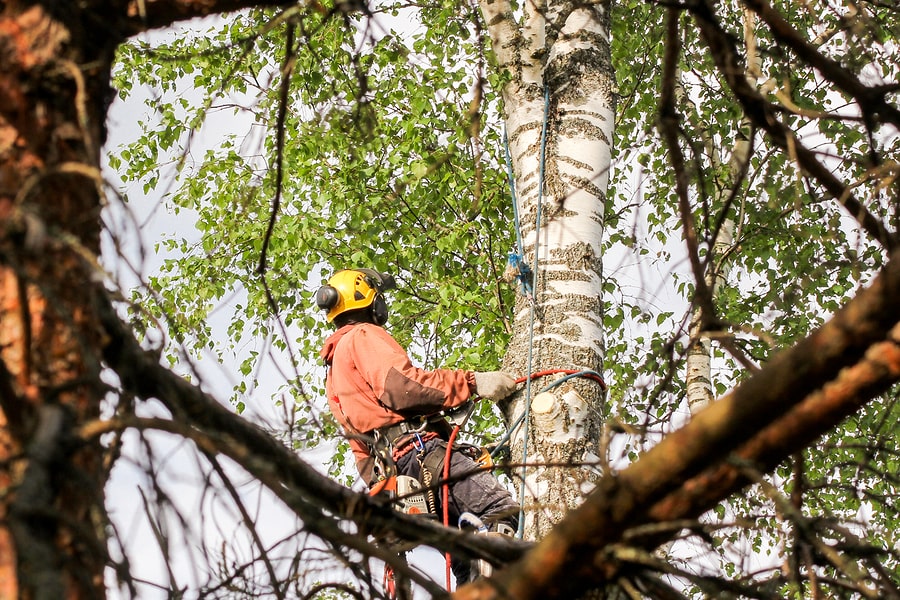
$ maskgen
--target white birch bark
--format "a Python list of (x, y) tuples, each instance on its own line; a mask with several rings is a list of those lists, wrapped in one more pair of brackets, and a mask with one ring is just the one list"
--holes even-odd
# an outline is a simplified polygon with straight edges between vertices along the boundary
[[(524, 260), (536, 271), (535, 303), (521, 295), (517, 301), (513, 337), (503, 367), (518, 376), (553, 369), (602, 371), (604, 356), (601, 247), (614, 121), (614, 75), (610, 57), (608, 6), (602, 5), (575, 5), (567, 3), (524, 3), (520, 25), (505, 1), (481, 1), (500, 69), (513, 75), (502, 91), (524, 249)], [(535, 465), (579, 463), (598, 454), (604, 397), (600, 385), (585, 378), (574, 378), (537, 399), (532, 411), (530, 398), (560, 375), (538, 379), (503, 408), (508, 422), (513, 424), (527, 411), (527, 418), (514, 430), (511, 440), (513, 462)], [(548, 468), (541, 466), (524, 470), (523, 500), (525, 508), (524, 537), (536, 540), (582, 498), (595, 471), (578, 467)], [(545, 85), (549, 95), (545, 120)], [(546, 124), (546, 138), (542, 146), (542, 130)], [(543, 187), (540, 166), (544, 154)]]
[[(691, 343), (686, 356), (686, 390), (689, 409), (693, 416), (715, 399), (711, 361), (712, 339), (708, 332), (703, 330), (701, 313), (698, 307), (692, 315), (689, 332)], [(705, 279), (708, 287), (714, 298), (717, 287), (728, 278), (731, 263), (727, 261), (727, 255), (733, 245), (736, 223), (734, 219), (726, 218), (712, 243)], [(733, 187), (750, 158), (751, 144), (749, 137), (740, 132), (735, 140), (728, 166), (727, 181), (717, 187), (716, 205), (720, 207), (733, 191)], [(744, 10), (744, 35), (748, 54), (747, 61), (748, 69), (747, 78), (755, 86), (759, 71), (755, 32), (755, 14), (748, 10)], [(721, 160), (718, 149), (713, 142), (706, 140), (715, 172)]]

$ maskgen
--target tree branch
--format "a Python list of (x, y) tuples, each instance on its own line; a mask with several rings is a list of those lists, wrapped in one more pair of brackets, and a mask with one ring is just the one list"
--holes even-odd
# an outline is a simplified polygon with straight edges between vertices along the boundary
[[(893, 381), (900, 377), (900, 326), (892, 330), (890, 339), (873, 345), (859, 363), (840, 371), (835, 379), (810, 395), (757, 434), (734, 453), (740, 461), (752, 463), (760, 470), (769, 471), (797, 449), (803, 447), (861, 407), (869, 399), (880, 393)], [(750, 482), (732, 463), (722, 463), (687, 482), (650, 510), (652, 521), (687, 518), (716, 501), (708, 495), (722, 497), (739, 489)]]
[(826, 324), (793, 347), (776, 355), (759, 373), (697, 415), (686, 426), (668, 436), (625, 470), (604, 477), (582, 506), (572, 512), (523, 559), (498, 573), (492, 580), (464, 586), (454, 597), (488, 599), (510, 596), (520, 600), (535, 598), (571, 598), (608, 581), (618, 573), (619, 565), (604, 556), (605, 547), (622, 539), (625, 527), (661, 519), (690, 516), (705, 511), (739, 486), (704, 485), (704, 500), (691, 499), (689, 506), (676, 510), (661, 510), (668, 501), (698, 491), (698, 478), (705, 470), (721, 468), (730, 453), (758, 445), (757, 460), (770, 468), (804, 444), (833, 427), (844, 415), (850, 414), (900, 378), (900, 328), (896, 329), (900, 315), (900, 252), (895, 252), (891, 260), (868, 289), (863, 290)]
[(853, 97), (859, 104), (863, 113), (879, 113), (886, 122), (888, 122), (900, 128), (900, 110), (886, 101), (887, 94), (898, 91), (896, 86), (874, 88), (865, 85), (848, 70), (836, 61), (820, 53), (815, 46), (802, 37), (766, 0), (744, 0), (744, 4), (756, 13), (769, 27), (775, 39), (780, 43), (791, 48), (802, 59), (815, 69), (824, 77)]
[[(187, 436), (196, 441), (209, 440), (213, 445), (208, 450), (226, 455), (264, 484), (304, 521), (309, 529), (325, 539), (338, 540), (344, 545), (394, 564), (397, 556), (375, 548), (366, 540), (367, 534), (390, 532), (403, 540), (424, 544), (467, 558), (495, 557), (508, 562), (519, 558), (527, 545), (493, 537), (466, 534), (423, 519), (398, 513), (385, 504), (364, 494), (357, 493), (320, 474), (266, 432), (228, 410), (194, 385), (160, 365), (155, 355), (142, 349), (129, 331), (119, 319), (104, 292), (98, 288), (96, 299), (109, 342), (104, 349), (104, 358), (120, 377), (122, 386), (142, 398), (158, 398), (173, 414), (169, 427), (179, 427), (181, 435), (188, 435), (190, 429), (195, 429), (201, 437)], [(355, 523), (360, 533), (352, 536), (341, 529), (335, 517)]]
[[(256, 272), (265, 280), (267, 264), (267, 253), (271, 238), (280, 209), (283, 185), (285, 124), (291, 80), (296, 59), (294, 44), (296, 25), (290, 21), (287, 25), (285, 45), (285, 54), (280, 73), (282, 79), (279, 91), (279, 97), (276, 121), (276, 156), (275, 195), (273, 200), (271, 213), (264, 236), (259, 261)], [(277, 313), (277, 307), (267, 284), (266, 286), (267, 297), (275, 315)]]
[[(242, 10), (250, 8), (285, 7), (297, 5), (296, 1), (284, 0), (131, 0), (127, 5), (125, 11), (127, 35), (133, 35), (151, 29), (167, 27), (179, 21)], [(317, 0), (310, 0), (309, 5), (313, 7), (321, 6)]]
[(666, 20), (666, 38), (661, 91), (659, 103), (659, 127), (668, 147), (671, 165), (674, 173), (683, 233), (696, 286), (695, 301), (699, 306), (701, 316), (700, 329), (705, 329), (714, 312), (711, 290), (706, 281), (705, 270), (699, 255), (698, 240), (689, 198), (689, 186), (678, 134), (679, 128), (678, 123), (679, 119), (675, 106), (675, 85), (678, 80), (677, 71), (678, 58), (680, 54), (680, 39), (678, 29), (678, 22), (681, 11), (674, 8), (668, 8)]
[(747, 80), (744, 76), (745, 71), (732, 41), (726, 32), (722, 30), (712, 5), (708, 0), (698, 0), (687, 5), (710, 49), (710, 55), (715, 61), (718, 69), (741, 104), (746, 115), (756, 126), (767, 132), (771, 140), (784, 151), (788, 152), (801, 168), (820, 183), (857, 221), (868, 234), (890, 252), (898, 246), (897, 236), (869, 211), (853, 194), (851, 188), (839, 179), (807, 148), (796, 138), (793, 132), (778, 119), (777, 112)]
[(507, 70), (514, 73), (517, 69), (516, 65), (521, 65), (522, 59), (520, 55), (519, 45), (520, 33), (516, 23), (511, 4), (508, 0), (498, 0), (492, 1), (480, 0), (479, 4), (491, 41), (491, 47), (497, 62), (497, 67), (502, 71)]

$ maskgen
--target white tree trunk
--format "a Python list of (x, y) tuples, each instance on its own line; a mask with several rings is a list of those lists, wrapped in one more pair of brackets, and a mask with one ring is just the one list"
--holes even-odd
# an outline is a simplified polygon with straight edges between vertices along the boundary
[[(609, 45), (609, 15), (603, 5), (579, 7), (525, 3), (521, 27), (514, 19), (509, 5), (504, 2), (482, 3), (500, 68), (513, 76), (503, 91), (505, 117), (512, 159), (525, 260), (535, 271), (534, 301), (521, 295), (517, 301), (513, 335), (503, 368), (520, 375), (554, 369), (602, 371), (604, 357), (601, 247), (614, 121), (614, 78)], [(562, 375), (553, 375), (537, 379), (503, 409), (509, 424), (516, 425), (511, 438), (513, 462), (534, 465), (579, 463), (596, 458), (604, 410), (604, 394), (598, 382), (576, 377), (536, 398), (537, 392)], [(594, 473), (591, 468), (534, 466), (518, 472), (526, 481), (521, 490), (525, 508), (524, 538), (537, 539), (582, 498)]]
[[(686, 356), (686, 390), (689, 409), (693, 416), (715, 399), (711, 360), (712, 340), (708, 332), (702, 330), (702, 316), (698, 307), (692, 315), (689, 332), (691, 343)], [(736, 227), (734, 218), (727, 218), (723, 222), (712, 245), (705, 277), (707, 286), (714, 298), (717, 287), (727, 279), (730, 269), (727, 254), (732, 248)], [(750, 158), (751, 140), (741, 132), (736, 138), (729, 162), (727, 180), (717, 187), (716, 206), (722, 206), (726, 198), (732, 194), (734, 186)], [(744, 10), (744, 29), (745, 41), (748, 52), (748, 79), (756, 86), (756, 74), (759, 70), (755, 31), (755, 16), (750, 10)], [(719, 150), (714, 141), (706, 139), (714, 172), (720, 163)]]

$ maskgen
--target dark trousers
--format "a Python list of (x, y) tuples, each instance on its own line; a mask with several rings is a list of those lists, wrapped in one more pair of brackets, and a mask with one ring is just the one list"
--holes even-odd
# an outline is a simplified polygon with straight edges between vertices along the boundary
[[(497, 524), (504, 523), (516, 531), (518, 522), (519, 506), (508, 491), (489, 471), (483, 470), (477, 471), (477, 464), (469, 457), (458, 450), (452, 450), (449, 475), (451, 479), (460, 478), (449, 485), (448, 526), (457, 527), (461, 513), (469, 512), (481, 519), (490, 530), (495, 530)], [(423, 450), (416, 449), (397, 459), (397, 473), (410, 476), (420, 480), (421, 468), (420, 460), (433, 451), (446, 452), (446, 448), (440, 438), (425, 441)], [(453, 558), (452, 567), (458, 586), (470, 580), (471, 574), (470, 561)], [(442, 494), (442, 487), (438, 487), (435, 493), (438, 509), (438, 518), (443, 519)], [(443, 468), (440, 473), (433, 474), (433, 482), (436, 483), (443, 478)]]

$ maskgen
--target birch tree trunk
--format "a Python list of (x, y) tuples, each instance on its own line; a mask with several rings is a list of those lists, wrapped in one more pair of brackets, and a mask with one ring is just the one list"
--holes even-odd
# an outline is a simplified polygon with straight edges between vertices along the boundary
[[(714, 315), (703, 315), (699, 305), (692, 314), (689, 333), (691, 343), (686, 355), (686, 387), (689, 410), (693, 416), (715, 399), (711, 361), (712, 339), (704, 323)], [(706, 284), (714, 299), (717, 287), (727, 279), (730, 270), (726, 254), (731, 251), (735, 237), (736, 219), (727, 216), (723, 221), (712, 242), (705, 275)], [(743, 173), (749, 162), (752, 144), (749, 121), (745, 118), (742, 123), (742, 130), (737, 134), (728, 164), (727, 179), (717, 186), (716, 206), (722, 207), (729, 197), (736, 197), (736, 186), (740, 185)], [(759, 70), (759, 58), (756, 50), (755, 13), (744, 9), (744, 36), (748, 53), (747, 62), (747, 77), (750, 84), (755, 87)], [(718, 172), (721, 161), (719, 150), (713, 140), (705, 139), (714, 172)]]
[[(521, 24), (516, 23), (509, 2), (481, 3), (501, 72), (508, 71), (512, 77), (502, 90), (525, 262), (533, 269), (533, 297), (518, 296), (513, 334), (503, 368), (520, 375), (557, 369), (602, 372), (604, 354), (601, 245), (614, 119), (614, 74), (611, 62), (608, 5), (573, 6), (566, 3), (525, 3)], [(524, 485), (519, 484), (526, 517), (522, 527), (526, 539), (538, 539), (583, 497), (593, 473), (590, 469), (546, 465), (567, 465), (596, 457), (604, 411), (604, 392), (598, 381), (575, 377), (537, 397), (560, 373), (535, 379), (502, 408), (511, 431), (512, 462), (534, 465), (520, 471)]]

